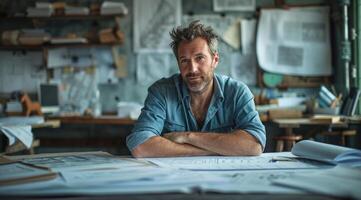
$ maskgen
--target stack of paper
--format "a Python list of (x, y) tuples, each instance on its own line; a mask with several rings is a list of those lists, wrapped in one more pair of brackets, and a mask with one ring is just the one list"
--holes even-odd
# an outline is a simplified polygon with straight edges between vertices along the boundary
[(53, 13), (53, 9), (51, 3), (41, 2), (36, 2), (36, 6), (35, 7), (31, 7), (27, 8), (27, 16), (30, 17), (50, 17)]
[(65, 10), (65, 15), (73, 15), (71, 16), (77, 15), (81, 15), (79, 16), (85, 15), (89, 15), (89, 8), (85, 7), (66, 7)]
[(327, 144), (308, 140), (304, 140), (297, 143), (292, 149), (292, 153), (297, 156), (308, 159), (320, 161), (336, 165), (339, 164), (355, 167), (361, 167), (361, 150), (354, 149), (335, 145)]
[(0, 125), (0, 132), (4, 133), (7, 137), (9, 142), (9, 145), (14, 145), (16, 141), (17, 140), (21, 142), (23, 144), (28, 148), (30, 148), (33, 142), (33, 134), (31, 130), (31, 126), (29, 125)]
[(45, 168), (42, 168), (17, 162), (13, 162), (5, 163), (1, 162), (0, 165), (0, 186), (19, 184), (30, 182), (42, 181), (46, 180), (53, 179), (57, 176), (57, 174)]
[(311, 173), (305, 174), (299, 173), (291, 177), (279, 180), (275, 180), (274, 184), (291, 188), (295, 188), (303, 190), (309, 193), (324, 194), (322, 195), (341, 197), (344, 199), (361, 199), (361, 192), (360, 188), (361, 184), (361, 170), (359, 169), (340, 167), (336, 167), (328, 170), (318, 171)]
[[(359, 188), (361, 181), (360, 170), (342, 168), (328, 169), (334, 165), (328, 165), (316, 162), (312, 165), (302, 159), (298, 159), (289, 152), (275, 153), (265, 153), (260, 156), (216, 156), (202, 157), (156, 158), (138, 159), (118, 157), (102, 152), (84, 152), (82, 153), (65, 153), (11, 157), (12, 159), (32, 165), (45, 166), (60, 174), (55, 179), (27, 184), (21, 184), (6, 186), (0, 186), (0, 195), (25, 195), (29, 196), (56, 195), (99, 195), (153, 193), (192, 193), (193, 191), (231, 193), (260, 193), (283, 194), (303, 194), (316, 193), (344, 197), (361, 198)], [(277, 159), (286, 157), (289, 159)], [(328, 166), (326, 170), (324, 166)]]
[(24, 45), (41, 45), (44, 43), (49, 41), (51, 37), (51, 35), (44, 30), (42, 29), (22, 29), (20, 35), (18, 39), (19, 44)]

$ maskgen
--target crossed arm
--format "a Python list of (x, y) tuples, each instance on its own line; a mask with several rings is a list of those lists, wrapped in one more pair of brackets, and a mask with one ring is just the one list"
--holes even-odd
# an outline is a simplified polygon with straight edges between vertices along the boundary
[(230, 155), (234, 156), (239, 155), (247, 156), (258, 155), (262, 153), (262, 147), (254, 137), (245, 131), (241, 130), (237, 130), (229, 134), (215, 133), (193, 132), (174, 132), (166, 134), (163, 136), (155, 136), (149, 139), (132, 150), (132, 155), (135, 157), (157, 157), (180, 156), (194, 156), (217, 155)]

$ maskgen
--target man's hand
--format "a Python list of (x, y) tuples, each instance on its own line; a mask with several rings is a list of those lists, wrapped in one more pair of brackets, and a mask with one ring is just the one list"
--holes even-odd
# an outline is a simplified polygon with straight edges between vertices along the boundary
[(165, 134), (162, 136), (167, 139), (176, 143), (182, 144), (187, 143), (187, 139), (188, 139), (189, 132), (173, 132)]

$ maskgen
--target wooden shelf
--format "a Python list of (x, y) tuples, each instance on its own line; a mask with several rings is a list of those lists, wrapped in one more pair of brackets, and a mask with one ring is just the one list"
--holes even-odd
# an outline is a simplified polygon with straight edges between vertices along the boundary
[(0, 20), (17, 20), (21, 21), (32, 20), (101, 20), (113, 18), (118, 17), (123, 17), (127, 15), (121, 14), (117, 14), (115, 15), (80, 15), (70, 16), (72, 15), (66, 16), (59, 16), (41, 17), (1, 17)]
[(120, 118), (116, 116), (106, 115), (97, 117), (85, 116), (64, 116), (48, 117), (48, 119), (56, 120), (60, 120), (62, 124), (89, 124), (108, 125), (134, 125), (134, 124), (136, 120), (135, 120), (128, 118)]
[(59, 48), (80, 48), (99, 47), (103, 47), (120, 45), (124, 44), (120, 42), (119, 42), (117, 43), (88, 43), (80, 44), (82, 43), (72, 44), (47, 44), (39, 46), (33, 46), (27, 45), (29, 46), (19, 45), (0, 45), (0, 50), (22, 50), (39, 51), (44, 49)]

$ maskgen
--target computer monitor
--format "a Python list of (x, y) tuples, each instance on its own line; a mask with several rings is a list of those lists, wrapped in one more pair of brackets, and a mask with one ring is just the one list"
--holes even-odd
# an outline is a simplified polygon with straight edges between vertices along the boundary
[(59, 112), (59, 85), (55, 83), (41, 83), (39, 86), (38, 95), (39, 101), (41, 105), (41, 109), (43, 113), (54, 113)]

